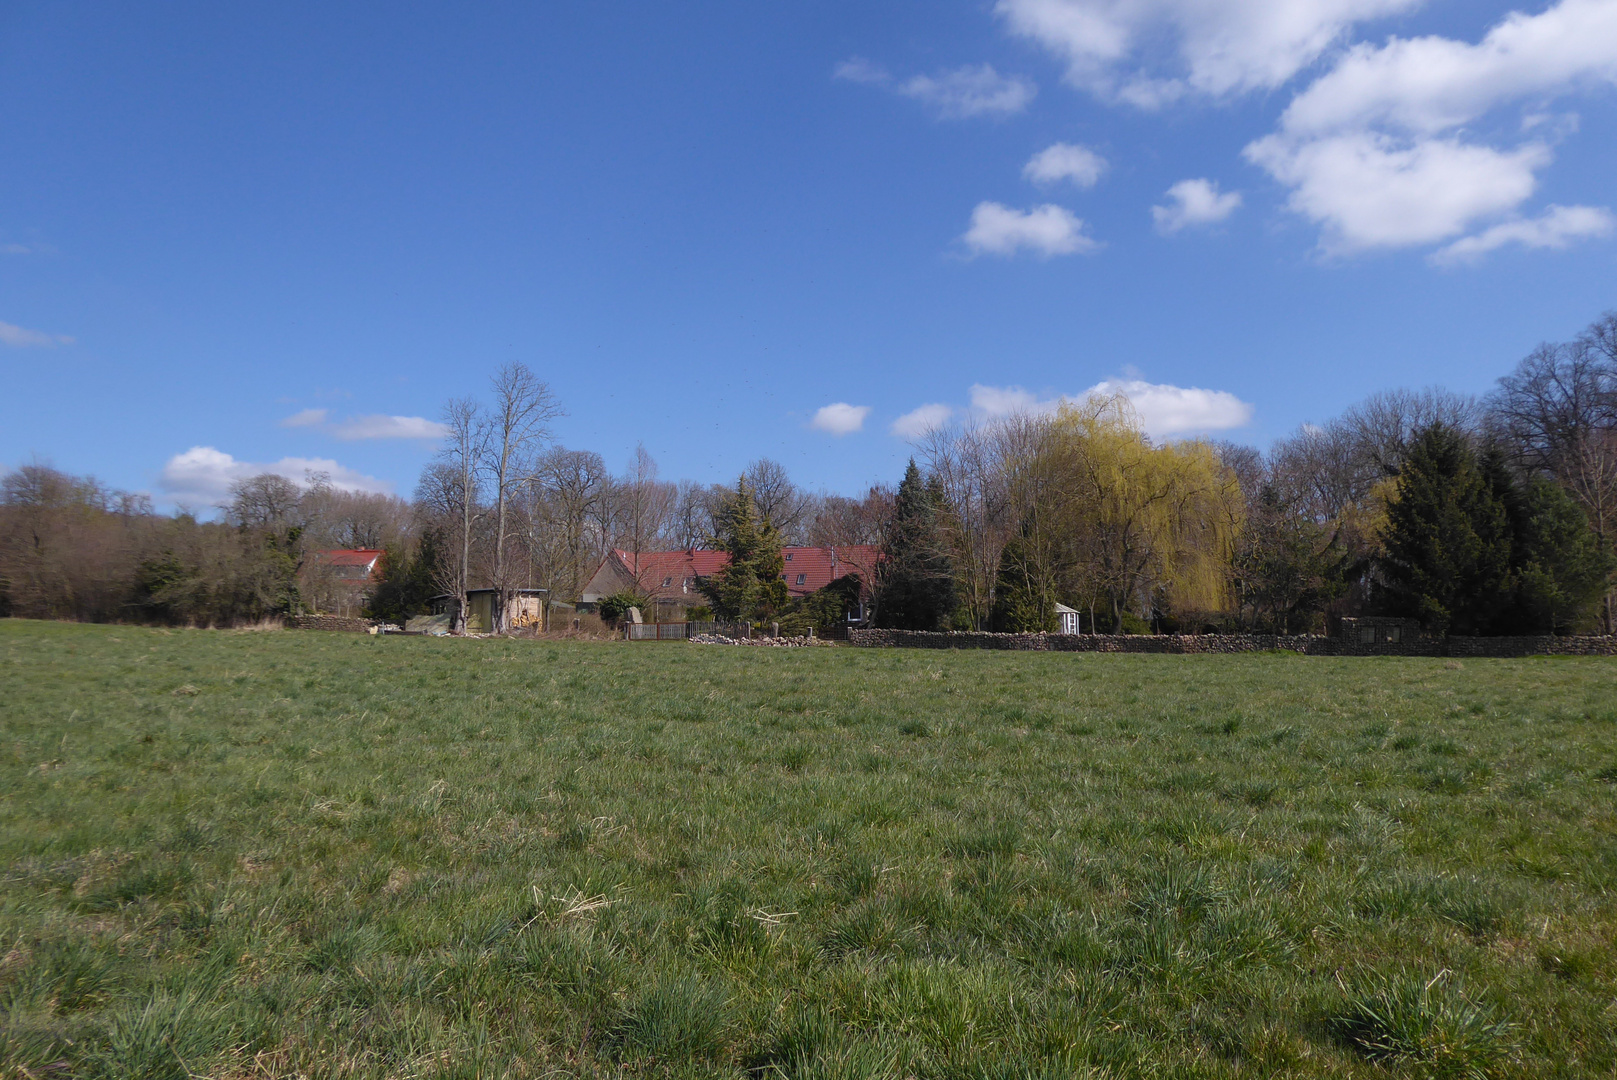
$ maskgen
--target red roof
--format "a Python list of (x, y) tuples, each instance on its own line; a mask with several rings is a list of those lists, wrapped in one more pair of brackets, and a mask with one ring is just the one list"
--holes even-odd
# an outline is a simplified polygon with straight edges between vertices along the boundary
[(334, 567), (361, 567), (369, 569), (384, 552), (380, 549), (341, 549), (315, 552), (321, 562)]
[[(690, 550), (638, 553), (615, 550), (613, 554), (630, 574), (656, 599), (698, 598), (697, 579), (713, 576), (729, 563), (728, 552), (712, 550)], [(850, 573), (857, 573), (869, 583), (880, 549), (874, 546), (848, 546), (844, 547), (796, 547), (783, 549), (783, 570), (788, 592), (795, 597), (807, 595)]]

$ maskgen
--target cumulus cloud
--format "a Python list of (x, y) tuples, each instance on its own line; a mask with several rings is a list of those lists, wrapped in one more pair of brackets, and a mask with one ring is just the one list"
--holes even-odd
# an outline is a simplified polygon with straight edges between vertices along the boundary
[(1431, 257), (1435, 264), (1448, 265), (1473, 261), (1498, 248), (1511, 244), (1540, 249), (1564, 249), (1576, 240), (1611, 236), (1617, 224), (1612, 212), (1604, 208), (1553, 205), (1539, 218), (1512, 220), (1495, 225), (1478, 234), (1461, 239), (1440, 250)]
[(328, 410), (321, 408), (309, 408), (287, 417), (280, 421), (280, 426), (288, 428), (313, 427), (324, 425), (328, 416)]
[(1559, 247), (1575, 235), (1594, 235), (1588, 215), (1555, 218), (1555, 228), (1535, 232), (1519, 219), (1519, 209), (1535, 192), (1539, 174), (1554, 158), (1543, 136), (1514, 146), (1485, 145), (1468, 128), (1501, 106), (1525, 100), (1536, 109), (1524, 119), (1523, 130), (1536, 130), (1545, 99), (1592, 85), (1617, 83), (1617, 5), (1607, 0), (1562, 0), (1536, 15), (1510, 13), (1475, 44), (1434, 36), (1356, 45), (1293, 99), (1283, 114), (1277, 131), (1247, 146), (1246, 157), (1291, 189), (1289, 208), (1322, 226), (1326, 250), (1345, 251), (1441, 243), (1480, 227), (1476, 237), (1450, 245), (1469, 258), (1507, 243), (1554, 236)]
[(1173, 234), (1187, 227), (1219, 223), (1229, 218), (1242, 203), (1242, 196), (1237, 192), (1221, 193), (1216, 182), (1205, 179), (1188, 179), (1174, 184), (1166, 193), (1170, 201), (1168, 206), (1152, 206), (1152, 214), (1158, 230), (1165, 234)]
[(1533, 195), (1537, 172), (1553, 158), (1549, 147), (1533, 142), (1507, 152), (1454, 139), (1429, 139), (1407, 142), (1376, 132), (1357, 132), (1295, 143), (1273, 135), (1248, 146), (1246, 156), (1292, 189), (1287, 206), (1323, 227), (1322, 247), (1335, 253), (1430, 244), (1457, 236), (1478, 221), (1509, 212)]
[(273, 473), (306, 487), (312, 474), (324, 474), (334, 488), (347, 491), (389, 493), (393, 489), (386, 482), (345, 467), (332, 459), (289, 457), (267, 464), (242, 461), (211, 446), (196, 446), (169, 459), (160, 474), (159, 485), (176, 503), (194, 506), (215, 506), (229, 501), (231, 484), (264, 473)]
[(1016, 210), (996, 202), (984, 201), (975, 208), (969, 229), (961, 238), (973, 255), (989, 254), (1011, 256), (1025, 249), (1045, 258), (1099, 250), (1099, 243), (1087, 235), (1085, 223), (1066, 209), (1052, 204), (1045, 204), (1026, 211)]
[(1121, 394), (1129, 399), (1146, 431), (1156, 436), (1163, 436), (1228, 430), (1245, 426), (1253, 419), (1254, 407), (1228, 392), (1150, 383), (1138, 379), (1102, 381), (1082, 396)]
[(5, 322), (0, 322), (0, 344), (15, 348), (43, 347), (48, 348), (60, 345), (69, 345), (75, 342), (75, 338), (64, 335), (57, 335), (29, 329)]
[(1253, 407), (1229, 392), (1152, 383), (1137, 378), (1105, 380), (1076, 395), (1041, 396), (1018, 386), (993, 387), (977, 383), (970, 388), (971, 409), (985, 420), (1020, 414), (1039, 415), (1055, 412), (1064, 403), (1077, 403), (1094, 396), (1124, 396), (1129, 400), (1146, 432), (1157, 437), (1229, 430), (1247, 425), (1253, 417)]
[(839, 437), (860, 431), (871, 409), (867, 406), (856, 406), (841, 402), (819, 408), (810, 422), (810, 427)]
[[(1273, 133), (1248, 145), (1244, 155), (1288, 189), (1288, 208), (1320, 227), (1322, 250), (1336, 254), (1401, 247), (1459, 244), (1466, 259), (1504, 244), (1597, 235), (1586, 215), (1581, 232), (1562, 214), (1548, 231), (1524, 224), (1542, 219), (1523, 212), (1553, 158), (1552, 144), (1576, 132), (1576, 116), (1553, 108), (1555, 98), (1617, 84), (1617, 4), (1610, 0), (1550, 0), (1535, 14), (1510, 12), (1474, 41), (1432, 35), (1351, 42), (1350, 35), (1374, 21), (1420, 9), (1426, 0), (997, 0), (996, 11), (1007, 30), (1038, 43), (1065, 61), (1067, 81), (1106, 100), (1155, 109), (1189, 96), (1220, 98), (1279, 88), (1322, 60), (1325, 68), (1294, 96)], [(1520, 126), (1492, 114), (1508, 105), (1523, 108)], [(1169, 227), (1181, 220), (1165, 205)]]
[(1083, 146), (1058, 142), (1035, 155), (1024, 167), (1023, 176), (1031, 182), (1046, 186), (1068, 181), (1082, 189), (1092, 188), (1096, 185), (1108, 166), (1106, 160), (1093, 150)]
[(890, 434), (903, 439), (914, 439), (919, 438), (947, 423), (954, 414), (954, 409), (946, 404), (933, 403), (922, 405), (896, 419), (890, 427)]
[[(1220, 96), (1278, 87), (1321, 56), (1355, 24), (1419, 7), (1423, 0), (999, 0), (995, 9), (1012, 32), (1035, 41), (1067, 62), (1066, 80), (1103, 98), (1156, 109), (1190, 93)], [(1152, 63), (1157, 56), (1169, 58), (1166, 64)]]
[(904, 80), (897, 79), (885, 68), (866, 59), (855, 57), (839, 64), (834, 71), (834, 78), (886, 88), (930, 107), (942, 118), (965, 119), (983, 116), (1004, 116), (1022, 112), (1036, 95), (1037, 87), (1023, 76), (1003, 76), (989, 64), (969, 65), (935, 75), (916, 75)]

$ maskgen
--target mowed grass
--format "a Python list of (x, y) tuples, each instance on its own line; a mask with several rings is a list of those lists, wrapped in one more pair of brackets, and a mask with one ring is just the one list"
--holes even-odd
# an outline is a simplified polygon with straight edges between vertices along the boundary
[(1612, 1077), (1617, 1059), (1617, 664), (1607, 660), (1472, 661), (757, 649), (153, 630), (0, 621), (0, 1076), (17, 1077), (1028, 1077), (1521, 1076)]

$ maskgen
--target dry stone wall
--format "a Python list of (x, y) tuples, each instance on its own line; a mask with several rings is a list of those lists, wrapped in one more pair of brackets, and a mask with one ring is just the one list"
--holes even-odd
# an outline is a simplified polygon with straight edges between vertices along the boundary
[(374, 624), (368, 619), (327, 615), (300, 615), (288, 617), (284, 622), (287, 629), (319, 630), (364, 633), (369, 633)]
[(1499, 658), (1538, 655), (1617, 656), (1617, 637), (1486, 637), (1421, 639), (1399, 643), (1364, 643), (1354, 640), (1311, 635), (1287, 636), (1263, 634), (1139, 636), (1032, 634), (1003, 634), (983, 632), (929, 632), (876, 629), (850, 629), (848, 640), (853, 646), (1116, 653), (1193, 654), (1230, 654), (1281, 650), (1322, 656), (1390, 656)]

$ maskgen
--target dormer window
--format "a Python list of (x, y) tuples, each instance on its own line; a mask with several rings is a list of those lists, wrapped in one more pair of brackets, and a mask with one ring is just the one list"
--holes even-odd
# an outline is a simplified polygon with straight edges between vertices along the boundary
[(663, 588), (671, 587), (672, 583), (672, 576), (663, 578), (662, 586)]
[(803, 586), (806, 584), (806, 574), (800, 572), (796, 577), (796, 585)]
[(793, 557), (793, 553), (788, 552), (783, 554), (784, 561), (792, 561)]

